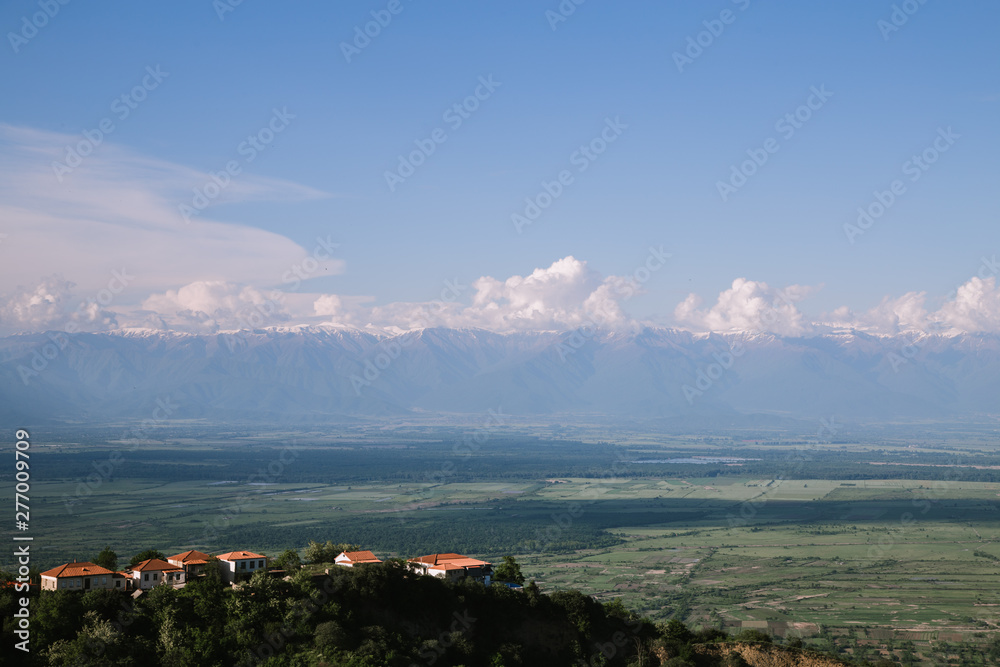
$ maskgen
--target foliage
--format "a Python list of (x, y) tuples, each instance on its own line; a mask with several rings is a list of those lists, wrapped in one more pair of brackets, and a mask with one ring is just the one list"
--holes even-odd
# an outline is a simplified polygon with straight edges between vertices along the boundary
[(761, 630), (755, 629), (744, 629), (737, 634), (734, 638), (736, 641), (745, 642), (753, 642), (772, 643), (772, 636)]
[(299, 555), (296, 550), (289, 549), (284, 551), (281, 555), (271, 561), (270, 568), (284, 570), (289, 573), (293, 573), (301, 568), (302, 563)]
[(360, 546), (356, 544), (342, 543), (335, 543), (331, 541), (324, 543), (320, 543), (311, 539), (309, 544), (304, 551), (305, 560), (310, 563), (333, 563), (338, 555), (343, 552), (348, 552), (360, 550)]
[(116, 572), (118, 559), (116, 552), (109, 546), (105, 546), (103, 550), (94, 558), (92, 562), (97, 565)]
[(154, 549), (148, 549), (141, 552), (132, 557), (129, 563), (129, 567), (134, 567), (145, 560), (154, 559), (164, 559), (167, 557), (161, 552)]
[[(643, 664), (652, 664), (652, 642), (659, 636), (656, 627), (613, 603), (605, 606), (576, 590), (545, 596), (530, 582), (522, 593), (505, 587), (487, 587), (469, 579), (453, 583), (412, 573), (403, 560), (391, 559), (380, 565), (361, 568), (332, 568), (329, 574), (311, 575), (304, 569), (289, 581), (273, 578), (261, 570), (234, 588), (208, 577), (193, 579), (183, 590), (160, 585), (136, 599), (121, 591), (97, 590), (88, 592), (40, 591), (32, 604), (33, 653), (28, 657), (31, 665), (91, 664), (160, 666), (256, 664), (272, 655), (266, 665), (340, 665), (405, 667), (412, 664), (459, 665), (569, 665), (581, 657), (588, 663), (623, 667), (641, 656)], [(13, 603), (4, 597), (4, 613), (11, 611)]]
[(503, 562), (493, 569), (493, 577), (496, 581), (503, 582), (509, 582), (519, 584), (523, 584), (525, 580), (519, 565), (513, 556), (505, 555), (501, 561)]

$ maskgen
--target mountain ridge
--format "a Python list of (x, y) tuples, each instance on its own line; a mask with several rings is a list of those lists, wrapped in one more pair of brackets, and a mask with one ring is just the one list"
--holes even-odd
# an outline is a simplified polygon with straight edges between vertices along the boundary
[(501, 407), (508, 415), (586, 414), (660, 418), (717, 417), (760, 414), (805, 419), (834, 415), (848, 421), (954, 419), (1000, 413), (1000, 336), (993, 334), (880, 335), (851, 330), (804, 337), (787, 337), (763, 332), (699, 333), (663, 328), (498, 333), (482, 329), (424, 328), (394, 335), (347, 328), (277, 327), (207, 334), (129, 330), (100, 333), (36, 333), (0, 337), (0, 375), (4, 379), (0, 419), (107, 420), (147, 417), (158, 397), (170, 396), (183, 406), (174, 418), (242, 420), (336, 420), (416, 413), (483, 413)]

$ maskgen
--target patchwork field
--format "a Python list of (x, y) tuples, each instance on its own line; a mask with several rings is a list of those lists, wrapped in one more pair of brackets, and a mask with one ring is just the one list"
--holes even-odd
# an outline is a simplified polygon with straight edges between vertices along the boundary
[[(894, 453), (853, 445), (854, 452), (817, 457), (801, 474), (820, 473), (815, 478), (781, 479), (759, 474), (770, 456), (766, 447), (745, 453), (746, 464), (720, 459), (711, 464), (690, 463), (689, 442), (624, 451), (620, 445), (576, 445), (572, 466), (562, 451), (542, 450), (531, 460), (536, 444), (485, 449), (474, 458), (456, 458), (449, 442), (412, 444), (309, 443), (281, 464), (283, 448), (265, 442), (240, 445), (177, 443), (132, 453), (110, 474), (101, 474), (115, 451), (70, 444), (36, 452), (31, 498), (34, 563), (41, 570), (72, 559), (89, 559), (108, 544), (124, 557), (152, 547), (169, 554), (191, 548), (219, 552), (241, 547), (275, 555), (288, 548), (302, 548), (310, 540), (358, 543), (384, 557), (406, 557), (453, 550), (489, 559), (512, 553), (543, 590), (578, 589), (604, 600), (620, 597), (627, 606), (659, 620), (677, 616), (694, 625), (763, 629), (780, 637), (858, 657), (889, 655), (914, 664), (936, 664), (951, 657), (963, 664), (977, 664), (977, 650), (1000, 635), (1000, 482), (963, 479), (946, 468), (910, 467), (929, 479), (870, 478), (871, 462), (844, 463), (861, 455), (894, 457)], [(699, 456), (732, 455), (725, 447), (702, 443)], [(852, 469), (866, 475), (831, 479), (831, 471)], [(523, 458), (512, 465), (511, 452)]]

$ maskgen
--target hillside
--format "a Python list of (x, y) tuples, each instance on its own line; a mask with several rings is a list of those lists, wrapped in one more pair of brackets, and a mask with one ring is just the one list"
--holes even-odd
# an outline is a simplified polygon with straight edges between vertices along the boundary
[[(714, 628), (694, 633), (676, 620), (656, 625), (631, 613), (618, 601), (603, 604), (572, 590), (543, 595), (531, 582), (521, 592), (499, 584), (488, 587), (468, 580), (451, 583), (409, 572), (400, 560), (351, 569), (331, 566), (327, 573), (302, 570), (284, 580), (258, 572), (247, 582), (227, 589), (215, 574), (178, 589), (161, 584), (136, 599), (116, 590), (35, 592), (31, 607), (31, 654), (15, 656), (28, 665), (142, 665), (228, 667), (232, 665), (386, 667), (409, 667), (414, 665), (511, 667), (597, 665), (624, 667), (628, 665), (718, 667), (746, 664), (762, 667), (825, 667), (842, 664), (759, 643), (718, 644), (729, 637)], [(4, 613), (4, 641), (13, 644), (13, 591), (5, 587), (0, 594), (0, 608)], [(771, 639), (751, 630), (752, 640)], [(732, 658), (737, 652), (746, 662)]]
[(749, 643), (738, 642), (734, 643), (694, 645), (693, 650), (697, 657), (707, 662), (718, 660), (723, 664), (739, 664), (738, 659), (742, 659), (745, 665), (752, 667), (842, 667), (849, 664), (837, 659), (791, 648), (759, 643)]

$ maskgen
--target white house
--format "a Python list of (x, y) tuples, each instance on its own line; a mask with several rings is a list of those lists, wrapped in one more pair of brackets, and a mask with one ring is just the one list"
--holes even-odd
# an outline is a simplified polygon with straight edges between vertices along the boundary
[(159, 559), (148, 559), (135, 566), (132, 570), (133, 587), (137, 590), (146, 590), (162, 584), (179, 586), (185, 583), (185, 573), (183, 569), (175, 565)]
[(343, 552), (335, 558), (335, 564), (347, 567), (353, 567), (356, 565), (378, 563), (383, 562), (376, 558), (372, 551), (356, 551), (354, 552)]
[(409, 560), (410, 567), (416, 572), (453, 581), (466, 577), (470, 577), (490, 586), (492, 571), (491, 563), (453, 553), (446, 554), (434, 554)]
[(188, 578), (202, 573), (211, 556), (208, 554), (194, 550), (191, 550), (167, 557), (167, 561), (171, 564), (183, 569)]
[(74, 590), (113, 589), (117, 587), (124, 587), (121, 576), (117, 573), (89, 562), (71, 562), (41, 573), (41, 590)]
[(266, 556), (248, 551), (234, 551), (217, 556), (223, 567), (223, 574), (226, 581), (232, 583), (247, 577), (260, 570), (266, 570)]

